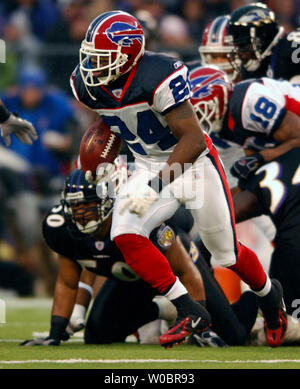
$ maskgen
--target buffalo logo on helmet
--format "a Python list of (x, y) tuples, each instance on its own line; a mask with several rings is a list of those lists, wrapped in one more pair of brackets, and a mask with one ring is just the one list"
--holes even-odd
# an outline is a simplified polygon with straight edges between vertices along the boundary
[(143, 39), (143, 31), (141, 28), (137, 28), (128, 23), (122, 22), (115, 22), (107, 29), (106, 30), (106, 34), (109, 39), (114, 43), (118, 45), (122, 41), (122, 45), (127, 47), (132, 45), (134, 40), (138, 40), (142, 45)]
[(193, 92), (193, 98), (199, 99), (205, 97), (209, 96), (211, 92), (211, 87), (214, 85), (226, 85), (225, 81), (222, 78), (222, 73), (215, 70), (213, 74), (209, 73), (205, 75), (204, 75), (202, 69), (199, 73), (199, 69), (194, 70), (196, 71), (191, 72), (190, 77), (191, 89)]

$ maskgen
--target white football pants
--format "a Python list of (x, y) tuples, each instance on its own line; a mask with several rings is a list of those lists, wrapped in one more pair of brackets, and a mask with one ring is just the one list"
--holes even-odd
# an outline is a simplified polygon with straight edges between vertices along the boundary
[(214, 147), (209, 154), (200, 157), (189, 169), (161, 191), (158, 199), (142, 218), (126, 209), (121, 216), (119, 211), (126, 198), (126, 193), (132, 191), (141, 185), (146, 185), (149, 180), (156, 176), (166, 162), (153, 162), (141, 157), (136, 159), (135, 164), (136, 169), (120, 192), (116, 199), (113, 214), (111, 233), (111, 239), (124, 234), (138, 234), (148, 238), (152, 230), (171, 217), (172, 217), (182, 202), (191, 211), (198, 227), (199, 233), (203, 242), (220, 266), (230, 266), (235, 264), (237, 257), (237, 244), (234, 220), (230, 194), (222, 164)]

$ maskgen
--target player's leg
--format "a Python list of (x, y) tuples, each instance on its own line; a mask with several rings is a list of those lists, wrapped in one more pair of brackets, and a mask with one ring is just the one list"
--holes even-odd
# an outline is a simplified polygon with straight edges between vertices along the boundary
[(151, 231), (174, 213), (179, 205), (176, 199), (168, 197), (159, 199), (149, 210), (143, 217), (130, 213), (129, 209), (125, 209), (121, 215), (120, 210), (126, 200), (126, 192), (135, 191), (137, 186), (144, 182), (146, 184), (149, 177), (147, 169), (137, 171), (131, 176), (128, 182), (127, 188), (120, 192), (119, 196), (116, 198), (113, 215), (111, 233), (111, 237), (115, 242), (121, 251), (126, 262), (142, 279), (157, 289), (159, 293), (164, 293), (175, 283), (176, 279), (167, 260), (164, 256), (152, 243), (149, 239)]
[(283, 289), (283, 293), (284, 299), (286, 305), (287, 313), (291, 316), (299, 306), (300, 300), (300, 265), (299, 258), (300, 254), (299, 250), (284, 246), (277, 245), (274, 250), (271, 258), (270, 271), (270, 276), (275, 278), (279, 280), (282, 285)]
[(239, 242), (236, 235), (235, 221), (232, 200), (230, 192), (222, 165), (218, 157), (217, 151), (213, 149), (207, 156), (201, 159), (200, 163), (204, 163), (204, 173), (205, 181), (203, 198), (204, 200), (203, 206), (196, 209), (192, 209), (192, 213), (199, 228), (199, 232), (205, 246), (211, 253), (220, 266), (228, 267), (236, 273), (259, 297), (259, 304), (264, 314), (266, 321), (269, 345), (276, 346), (280, 344), (283, 338), (286, 328), (286, 322), (282, 306), (282, 289), (278, 282), (273, 280), (271, 282), (255, 253), (247, 247)]
[[(206, 309), (210, 312), (212, 319), (212, 327), (216, 333), (218, 333), (228, 345), (244, 345), (252, 327), (254, 325), (257, 314), (258, 305), (256, 301), (255, 308), (254, 310), (251, 300), (248, 304), (242, 304), (245, 312), (247, 312), (248, 323), (249, 321), (252, 325), (249, 331), (247, 323), (247, 329), (240, 320), (242, 313), (239, 309), (238, 315), (230, 304), (220, 286), (214, 277), (211, 269), (203, 258), (199, 257), (195, 264), (201, 273), (205, 287), (206, 299)], [(252, 292), (255, 300), (256, 295)]]
[[(212, 329), (229, 345), (244, 345), (252, 327), (256, 319), (258, 307), (257, 296), (250, 291), (242, 295), (239, 301), (231, 306), (222, 289), (213, 274), (213, 269), (210, 265), (210, 261), (203, 257), (202, 249), (204, 245), (200, 244), (201, 238), (193, 233), (194, 240), (185, 232), (181, 230), (177, 232), (186, 249), (190, 254), (202, 277), (205, 289), (206, 299), (206, 307), (211, 315), (212, 321)], [(247, 298), (246, 295), (252, 295)]]
[[(114, 210), (111, 232), (111, 237), (115, 242), (121, 251), (127, 264), (146, 282), (156, 289), (158, 293), (166, 296), (175, 306), (177, 310), (179, 321), (186, 319), (186, 322), (182, 323), (184, 327), (184, 331), (178, 330), (179, 334), (174, 337), (172, 341), (167, 339), (164, 345), (171, 346), (184, 340), (192, 331), (191, 322), (195, 317), (195, 323), (199, 328), (206, 327), (210, 320), (210, 315), (201, 305), (193, 300), (188, 294), (186, 289), (172, 271), (168, 261), (163, 255), (152, 243), (148, 238), (152, 230), (174, 214), (180, 204), (166, 186), (162, 191), (158, 200), (151, 206), (143, 218), (131, 213), (127, 210), (120, 214), (120, 210), (126, 199), (121, 191), (116, 200)], [(130, 179), (126, 191), (135, 190), (136, 187), (144, 182), (147, 183), (149, 179), (149, 174), (147, 170), (137, 170)]]
[(108, 279), (100, 290), (95, 299), (88, 318), (85, 331), (85, 343), (101, 344), (117, 342), (124, 342), (127, 336), (135, 332), (141, 326), (158, 318), (159, 314), (159, 310), (157, 304), (153, 303), (152, 300), (155, 294), (155, 290), (141, 280), (133, 282), (126, 282)]

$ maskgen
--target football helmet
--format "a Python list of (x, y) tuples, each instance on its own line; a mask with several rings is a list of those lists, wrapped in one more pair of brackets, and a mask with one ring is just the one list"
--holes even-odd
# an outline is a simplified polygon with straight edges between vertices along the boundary
[(277, 43), (284, 33), (284, 28), (278, 25), (278, 21), (274, 12), (269, 9), (265, 4), (259, 3), (252, 3), (250, 4), (239, 8), (232, 12), (229, 23), (229, 33), (233, 39), (233, 43), (235, 48), (232, 54), (231, 61), (233, 67), (240, 67), (240, 60), (247, 71), (256, 71), (264, 59), (272, 53), (272, 49)]
[[(227, 73), (230, 80), (233, 81), (235, 80), (238, 74), (236, 70), (231, 65), (229, 57), (232, 52), (233, 52), (234, 48), (232, 41), (232, 37), (228, 33), (229, 15), (224, 15), (216, 18), (211, 22), (207, 26), (204, 31), (201, 44), (198, 49), (200, 54), (201, 60), (203, 66), (211, 65), (217, 65), (219, 68)], [(217, 63), (217, 56), (222, 59), (222, 63), (219, 59)]]
[(122, 75), (130, 71), (138, 62), (144, 53), (145, 41), (143, 30), (138, 20), (128, 13), (121, 11), (111, 11), (102, 14), (95, 18), (91, 23), (81, 44), (80, 53), (80, 69), (81, 75), (86, 87), (94, 87), (102, 85), (107, 85), (115, 80)]
[(61, 201), (66, 222), (67, 227), (71, 236), (77, 239), (83, 239), (88, 235), (92, 235), (99, 231), (102, 225), (108, 218), (113, 210), (114, 200), (120, 189), (127, 181), (128, 171), (125, 163), (119, 156), (114, 162), (115, 168), (109, 176), (96, 185), (87, 182), (85, 178), (85, 173), (80, 169), (74, 169), (67, 179), (66, 179)]
[(209, 133), (212, 131), (220, 131), (224, 117), (227, 111), (228, 104), (233, 88), (233, 84), (228, 78), (227, 74), (214, 65), (196, 68), (191, 71), (189, 76), (192, 94), (191, 101), (199, 120), (200, 125), (202, 125), (204, 130)]

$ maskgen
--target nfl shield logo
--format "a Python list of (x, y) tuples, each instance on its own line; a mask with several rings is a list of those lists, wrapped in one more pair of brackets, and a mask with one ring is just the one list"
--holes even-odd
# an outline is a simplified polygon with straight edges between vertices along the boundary
[(95, 246), (98, 251), (102, 251), (104, 247), (104, 242), (102, 241), (96, 241), (95, 244)]

